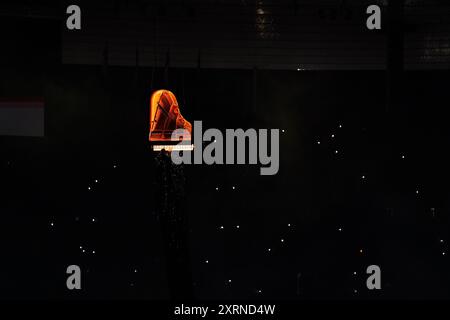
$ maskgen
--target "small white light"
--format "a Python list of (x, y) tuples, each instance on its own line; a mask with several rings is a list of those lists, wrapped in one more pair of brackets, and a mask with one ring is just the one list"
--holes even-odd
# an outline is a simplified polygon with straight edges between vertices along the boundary
[(88, 187), (88, 190), (91, 190), (91, 187)]
[(285, 131), (284, 129), (281, 130), (283, 134)]
[(85, 253), (85, 250), (83, 248), (82, 252)]
[(447, 253), (443, 252), (442, 251), (442, 255), (445, 255)]
[(241, 227), (238, 225), (235, 227), (238, 229)]
[(80, 246), (80, 249), (82, 249), (82, 246)]
[(335, 150), (335, 154), (338, 154), (338, 150)]
[(98, 180), (96, 178), (95, 183), (98, 183)]
[(134, 269), (134, 272), (137, 273), (137, 269)]
[(419, 194), (419, 190), (416, 190), (416, 194)]
[(268, 252), (271, 252), (271, 248), (268, 248)]
[(217, 187), (214, 189), (217, 191), (220, 189)]
[(342, 230), (342, 228), (340, 228), (337, 230), (341, 232)]
[(320, 141), (317, 141), (317, 144), (320, 145)]
[(342, 125), (339, 125), (339, 128), (342, 128)]
[(235, 190), (235, 186), (233, 186), (232, 189)]
[(331, 138), (334, 138), (336, 136), (333, 134), (332, 133)]
[(230, 283), (233, 281), (230, 279), (227, 281)]
[(402, 155), (402, 159), (405, 159), (405, 157), (406, 156)]
[(355, 275), (357, 275), (357, 272), (352, 273)]
[(258, 293), (261, 293), (263, 291), (259, 290), (258, 289)]
[(95, 250), (93, 250), (92, 253), (95, 254)]
[(365, 175), (362, 175), (362, 179), (365, 179)]
[(52, 221), (50, 224), (53, 228), (54, 224)]
[(92, 222), (95, 222), (97, 220), (94, 218), (93, 217)]
[(356, 294), (358, 292), (355, 288), (354, 293)]
[(215, 138), (214, 143), (216, 143), (216, 139)]
[(282, 244), (284, 241), (284, 239), (281, 239)]
[(445, 241), (442, 239), (439, 241), (442, 243)]
[(209, 260), (206, 260), (205, 263), (208, 264), (209, 262)]
[(292, 224), (288, 223), (288, 227), (292, 226), (290, 225)]
[(220, 229), (224, 229), (224, 226), (220, 226)]

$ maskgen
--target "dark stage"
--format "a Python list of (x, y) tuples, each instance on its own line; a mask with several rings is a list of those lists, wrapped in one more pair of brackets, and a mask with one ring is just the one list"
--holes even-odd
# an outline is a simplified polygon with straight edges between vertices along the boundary
[[(0, 295), (1, 300), (137, 300), (301, 302), (313, 300), (421, 300), (450, 298), (450, 200), (450, 167), (448, 111), (450, 5), (440, 1), (405, 1), (404, 9), (377, 0), (383, 11), (382, 30), (366, 30), (366, 3), (351, 1), (135, 1), (91, 4), (80, 2), (82, 30), (66, 30), (67, 2), (7, 2), (0, 5), (0, 112), (7, 127), (6, 102), (28, 100), (43, 108), (44, 135), (0, 134), (0, 248), (2, 253)], [(153, 91), (166, 88), (176, 95), (183, 117), (191, 122), (202, 120), (204, 128), (279, 129), (279, 171), (273, 175), (260, 175), (260, 164), (208, 165), (175, 165), (152, 150), (149, 140), (149, 100)], [(66, 284), (70, 264), (81, 268), (81, 289), (69, 290)], [(367, 268), (373, 264), (381, 269), (381, 289), (369, 290)], [(269, 20), (255, 20), (259, 14)]]

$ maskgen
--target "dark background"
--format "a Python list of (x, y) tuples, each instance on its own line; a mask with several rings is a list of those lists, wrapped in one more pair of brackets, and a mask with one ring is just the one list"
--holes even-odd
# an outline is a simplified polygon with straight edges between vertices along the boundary
[[(186, 210), (189, 220), (189, 247), (195, 296), (202, 299), (270, 299), (449, 298), (448, 268), (449, 191), (447, 103), (449, 74), (447, 70), (399, 70), (401, 82), (390, 83), (389, 73), (384, 70), (283, 70), (273, 69), (178, 67), (168, 60), (159, 65), (113, 65), (106, 60), (98, 64), (62, 64), (65, 20), (2, 16), (0, 26), (2, 38), (0, 92), (1, 97), (45, 97), (45, 138), (0, 137), (0, 195), (1, 230), (0, 298), (7, 299), (87, 298), (168, 299), (166, 264), (160, 227), (155, 210), (155, 165), (148, 141), (148, 103), (152, 91), (164, 87), (173, 90), (179, 101), (183, 116), (190, 121), (202, 120), (204, 128), (277, 128), (284, 130), (280, 135), (280, 170), (276, 176), (259, 176), (259, 166), (236, 165), (232, 166), (186, 165)], [(82, 291), (67, 291), (65, 269), (72, 263), (83, 269)], [(365, 269), (372, 264), (380, 265), (382, 273), (382, 291), (367, 291)], [(388, 88), (396, 90), (394, 100)]]

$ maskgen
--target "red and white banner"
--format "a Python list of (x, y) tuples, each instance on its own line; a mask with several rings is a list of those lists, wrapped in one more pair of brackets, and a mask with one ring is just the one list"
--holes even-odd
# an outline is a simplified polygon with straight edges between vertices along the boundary
[(44, 101), (41, 99), (0, 99), (0, 135), (15, 136), (23, 136), (44, 137)]

